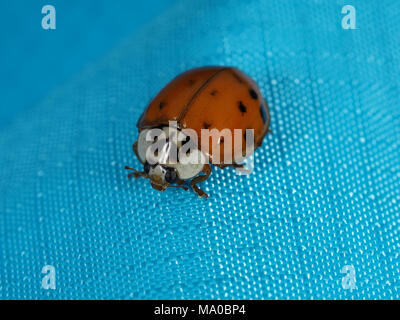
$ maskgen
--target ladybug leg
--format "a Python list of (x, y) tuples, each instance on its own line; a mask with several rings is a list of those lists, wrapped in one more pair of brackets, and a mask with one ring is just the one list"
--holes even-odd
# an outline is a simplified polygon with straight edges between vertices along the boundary
[(145, 173), (136, 171), (137, 172), (133, 172), (128, 174), (128, 178), (131, 178), (133, 176), (135, 178), (143, 177), (147, 178), (148, 177), (146, 173), (145, 175)]
[(192, 188), (197, 194), (200, 198), (203, 197), (208, 198), (208, 195), (202, 190), (197, 186), (197, 184), (204, 181), (208, 179), (211, 173), (211, 166), (208, 164), (206, 164), (203, 169), (202, 171), (204, 174), (204, 175), (194, 178), (190, 183), (190, 184)]
[(240, 164), (234, 163), (231, 165), (233, 168), (240, 169), (244, 169), (245, 165), (244, 167), (244, 164)]
[(134, 178), (143, 177), (148, 178), (148, 175), (144, 172), (140, 172), (133, 168), (126, 166), (125, 167), (126, 170), (129, 170), (134, 171), (128, 174), (128, 178), (131, 178), (133, 176)]
[(246, 168), (244, 164), (237, 164), (235, 163), (231, 166), (244, 174), (250, 174), (251, 172), (250, 170)]
[(231, 164), (215, 164), (215, 166), (220, 167), (218, 168), (223, 169), (227, 167), (231, 167), (239, 169), (243, 169), (244, 168), (244, 164), (241, 164), (233, 163)]
[(231, 164), (217, 164), (215, 165), (221, 169), (223, 169), (227, 167), (231, 167), (237, 169), (245, 174), (249, 174), (251, 172), (247, 169), (246, 169), (244, 164), (240, 164), (235, 163)]

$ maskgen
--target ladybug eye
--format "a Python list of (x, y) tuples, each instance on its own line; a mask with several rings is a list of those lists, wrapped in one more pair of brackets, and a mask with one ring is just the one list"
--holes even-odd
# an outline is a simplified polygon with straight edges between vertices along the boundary
[(148, 174), (150, 170), (150, 166), (148, 162), (147, 161), (144, 165), (144, 171), (147, 175)]
[(166, 170), (165, 177), (166, 182), (170, 183), (171, 184), (175, 182), (177, 178), (177, 175), (174, 169), (173, 168), (169, 168)]

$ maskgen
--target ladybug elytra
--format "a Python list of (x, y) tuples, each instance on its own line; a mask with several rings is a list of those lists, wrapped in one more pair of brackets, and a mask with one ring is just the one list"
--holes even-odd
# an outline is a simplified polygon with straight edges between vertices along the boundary
[[(177, 187), (187, 190), (189, 185), (200, 197), (208, 197), (206, 193), (199, 188), (197, 184), (207, 179), (211, 173), (211, 164), (223, 168), (230, 166), (236, 168), (244, 168), (237, 159), (243, 159), (260, 146), (264, 137), (269, 130), (270, 118), (268, 107), (255, 81), (238, 69), (231, 67), (202, 67), (187, 71), (179, 75), (165, 86), (150, 103), (137, 122), (139, 133), (139, 138), (133, 145), (133, 150), (143, 166), (143, 171), (138, 171), (129, 167), (125, 168), (134, 171), (127, 176), (149, 178), (153, 188), (162, 191), (169, 187)], [(239, 132), (240, 136), (235, 135)]]

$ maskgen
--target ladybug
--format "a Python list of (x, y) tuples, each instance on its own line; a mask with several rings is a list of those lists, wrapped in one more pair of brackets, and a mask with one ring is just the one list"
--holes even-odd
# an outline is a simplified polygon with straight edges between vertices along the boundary
[[(132, 171), (127, 177), (142, 177), (150, 179), (151, 186), (157, 190), (162, 191), (169, 187), (177, 187), (187, 190), (189, 186), (201, 197), (209, 196), (196, 185), (205, 180), (211, 175), (211, 164), (223, 168), (231, 166), (235, 168), (244, 169), (243, 164), (226, 160), (241, 154), (246, 155), (246, 146), (243, 142), (238, 151), (232, 147), (232, 142), (220, 139), (211, 151), (219, 151), (219, 156), (217, 160), (213, 152), (203, 152), (203, 146), (208, 139), (197, 138), (194, 149), (190, 151), (189, 157), (198, 159), (198, 162), (183, 163), (177, 155), (174, 162), (169, 160), (172, 156), (170, 135), (181, 136), (176, 145), (176, 150), (181, 149), (193, 137), (189, 134), (184, 134), (185, 130), (189, 129), (200, 137), (202, 129), (217, 130), (253, 129), (253, 150), (260, 146), (263, 139), (269, 130), (270, 118), (269, 109), (255, 81), (236, 68), (232, 67), (211, 66), (192, 69), (180, 74), (165, 86), (150, 103), (137, 122), (137, 127), (139, 131), (139, 138), (133, 145), (133, 149), (144, 168), (142, 172), (129, 167), (124, 168)], [(149, 162), (147, 150), (158, 138), (151, 135), (151, 130), (157, 130), (164, 134), (163, 143), (156, 153), (159, 157)]]

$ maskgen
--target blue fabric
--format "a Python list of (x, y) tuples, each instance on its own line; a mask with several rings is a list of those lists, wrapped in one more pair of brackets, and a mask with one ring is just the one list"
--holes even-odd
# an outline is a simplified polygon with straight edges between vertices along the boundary
[[(70, 82), (47, 96), (40, 105), (23, 113), (0, 135), (0, 298), (71, 299), (84, 298), (141, 299), (399, 299), (400, 125), (399, 91), (400, 53), (400, 3), (395, 1), (351, 1), (357, 12), (357, 30), (344, 30), (341, 25), (343, 1), (295, 1), (185, 0), (168, 10)], [(194, 193), (172, 189), (160, 194), (144, 180), (128, 181), (123, 165), (140, 166), (130, 147), (137, 137), (136, 121), (150, 99), (174, 76), (187, 69), (204, 65), (234, 65), (256, 79), (270, 107), (272, 135), (267, 136), (262, 147), (256, 152), (254, 173), (248, 177), (235, 175), (234, 171), (215, 169), (210, 179), (201, 185), (211, 198), (199, 200)], [(56, 290), (46, 290), (41, 287), (42, 267), (50, 264), (56, 268)], [(345, 266), (353, 266), (356, 282), (350, 291), (341, 272)]]

